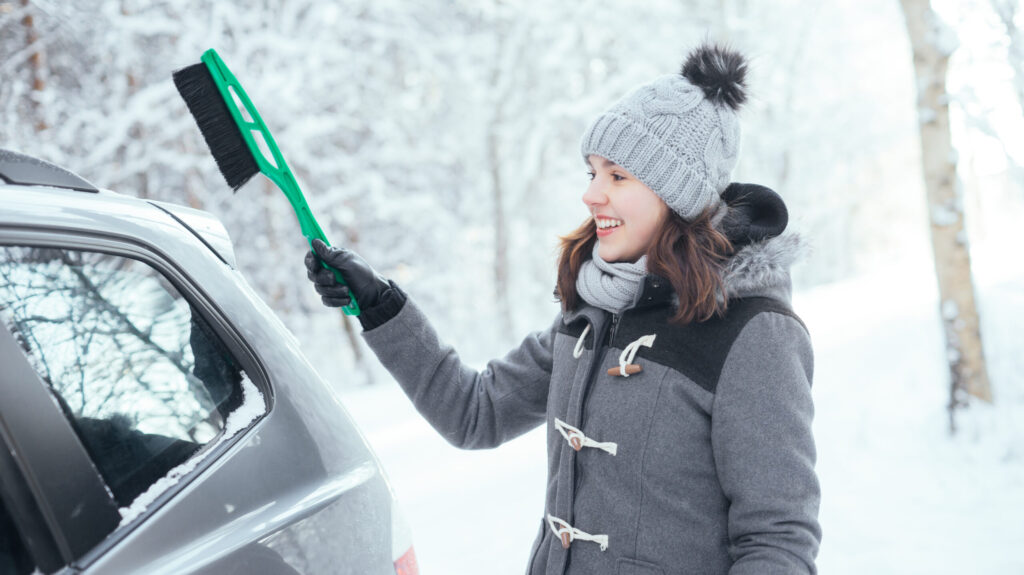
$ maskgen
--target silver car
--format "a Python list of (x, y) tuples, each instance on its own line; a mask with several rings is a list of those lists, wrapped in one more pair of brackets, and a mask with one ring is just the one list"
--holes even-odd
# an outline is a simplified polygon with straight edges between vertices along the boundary
[(0, 151), (0, 574), (20, 573), (292, 573), (416, 574), (417, 570), (411, 539), (378, 461), (337, 398), (304, 357), (296, 340), (236, 271), (231, 243), (221, 222), (205, 212), (98, 189), (72, 173), (21, 154)]

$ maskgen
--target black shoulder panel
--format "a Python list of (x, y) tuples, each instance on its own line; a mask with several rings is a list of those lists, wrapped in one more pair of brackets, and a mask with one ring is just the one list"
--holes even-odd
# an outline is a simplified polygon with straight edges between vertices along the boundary
[(774, 299), (758, 297), (730, 300), (726, 316), (713, 318), (707, 321), (680, 326), (668, 323), (672, 306), (627, 311), (622, 316), (611, 346), (622, 349), (640, 337), (654, 333), (658, 335), (652, 348), (641, 347), (636, 355), (679, 371), (701, 387), (713, 393), (732, 344), (749, 321), (759, 314), (765, 312), (780, 313), (794, 318), (803, 325), (802, 321), (791, 309)]
[[(586, 318), (581, 316), (572, 321), (567, 325), (563, 323), (559, 327), (558, 332), (571, 337), (577, 339), (581, 336), (584, 330), (589, 323)], [(584, 344), (585, 349), (593, 349), (595, 335), (592, 330), (587, 334)]]
[(99, 191), (96, 187), (76, 174), (57, 166), (33, 157), (0, 148), (0, 179), (12, 184), (31, 185), (40, 185), (73, 189), (81, 191), (94, 192)]

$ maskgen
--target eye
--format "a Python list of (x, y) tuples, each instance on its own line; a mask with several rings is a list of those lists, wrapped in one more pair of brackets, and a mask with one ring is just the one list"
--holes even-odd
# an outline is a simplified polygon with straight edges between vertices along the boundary
[(612, 176), (614, 181), (621, 181), (627, 179), (622, 175), (618, 173), (613, 173)]
[(589, 180), (593, 180), (596, 176), (595, 172), (591, 171), (589, 171), (587, 172), (588, 178)]

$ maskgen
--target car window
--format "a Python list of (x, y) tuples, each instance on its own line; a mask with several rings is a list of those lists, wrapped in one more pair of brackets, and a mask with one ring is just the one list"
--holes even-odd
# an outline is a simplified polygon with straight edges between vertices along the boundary
[(6, 574), (16, 575), (27, 574), (35, 571), (35, 566), (10, 516), (7, 511), (2, 498), (0, 498), (0, 574)]
[(171, 470), (184, 462), (223, 431), (227, 415), (241, 403), (243, 371), (234, 357), (188, 300), (158, 271), (140, 260), (93, 251), (0, 245), (0, 316), (17, 339), (37, 372), (46, 383), (120, 506), (125, 507)]

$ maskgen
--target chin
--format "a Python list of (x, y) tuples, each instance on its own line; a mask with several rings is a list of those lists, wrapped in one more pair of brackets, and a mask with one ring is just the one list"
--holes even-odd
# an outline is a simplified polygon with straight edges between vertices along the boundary
[(621, 257), (619, 253), (614, 251), (608, 251), (599, 249), (598, 252), (599, 256), (606, 262), (611, 263), (617, 262)]
[(617, 263), (626, 262), (630, 263), (634, 262), (637, 258), (630, 258), (626, 257), (619, 253), (614, 253), (609, 256), (599, 252), (599, 253), (604, 261), (610, 263)]

